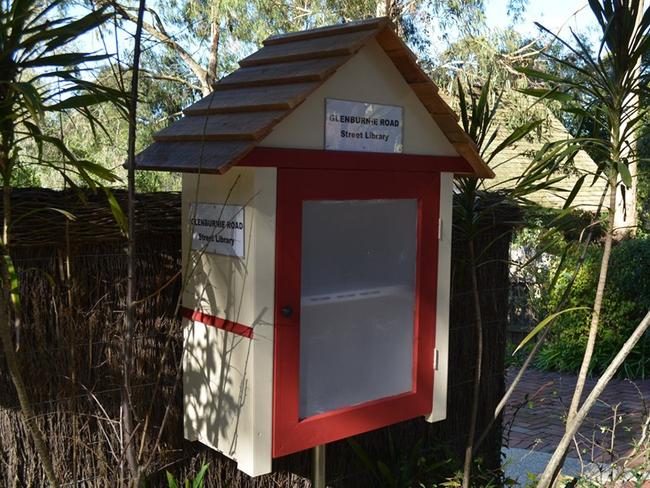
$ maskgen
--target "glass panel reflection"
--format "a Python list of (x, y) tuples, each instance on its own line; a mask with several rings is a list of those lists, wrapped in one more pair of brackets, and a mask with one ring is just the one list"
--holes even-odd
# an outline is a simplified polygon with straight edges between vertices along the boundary
[(413, 331), (415, 303), (418, 205), (416, 199), (389, 200), (304, 201), (303, 205), (302, 244), (300, 352), (300, 417), (304, 418), (321, 413), (411, 391), (413, 386)]

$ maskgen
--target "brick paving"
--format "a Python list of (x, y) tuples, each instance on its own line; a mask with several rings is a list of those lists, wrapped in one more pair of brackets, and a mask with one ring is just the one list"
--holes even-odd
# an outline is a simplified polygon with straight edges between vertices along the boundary
[[(504, 446), (552, 453), (564, 433), (564, 421), (576, 380), (575, 376), (550, 372), (542, 372), (530, 369), (525, 375), (507, 407), (504, 416)], [(632, 381), (620, 379), (613, 379), (608, 386), (590, 413), (578, 435), (579, 454), (574, 446), (568, 456), (579, 457), (586, 461), (611, 462), (620, 456), (627, 454), (633, 446), (633, 441), (639, 437), (644, 420), (650, 413), (650, 380), (642, 380)], [(589, 378), (585, 388), (584, 399), (596, 383), (597, 378)], [(508, 386), (518, 370), (512, 368), (508, 371), (506, 379)]]

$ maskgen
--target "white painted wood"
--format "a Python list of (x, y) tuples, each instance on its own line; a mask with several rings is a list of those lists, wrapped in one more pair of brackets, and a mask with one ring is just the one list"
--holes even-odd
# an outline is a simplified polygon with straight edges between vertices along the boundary
[(255, 438), (253, 444), (252, 465), (247, 473), (253, 476), (270, 473), (272, 469), (272, 427), (274, 334), (276, 231), (276, 208), (277, 172), (276, 168), (256, 168), (255, 192), (260, 198), (256, 213), (257, 238), (255, 242), (256, 247), (251, 249), (255, 262), (255, 281), (253, 285), (254, 298), (256, 305), (255, 329), (253, 367), (254, 388), (253, 395), (253, 416), (252, 433)]
[[(250, 168), (235, 166), (224, 175), (183, 174), (183, 265), (184, 273), (183, 306), (254, 328), (254, 338), (250, 340), (198, 322), (184, 321), (184, 429), (186, 438), (199, 441), (236, 461), (240, 470), (252, 476), (271, 473), (272, 443), (273, 348), (275, 262), (275, 234), (277, 175), (276, 168)], [(449, 155), (458, 154), (376, 41), (372, 41), (358, 53), (271, 132), (260, 145), (271, 147), (324, 149), (325, 97), (404, 106), (404, 154)], [(441, 174), (440, 226), (436, 342), (439, 365), (435, 373), (433, 410), (426, 420), (433, 422), (446, 418), (448, 360), (451, 237), (453, 174)], [(246, 210), (245, 224), (246, 246), (242, 257), (209, 254), (190, 250), (191, 238), (188, 217), (190, 202), (215, 203), (244, 206)]]
[(450, 296), (451, 260), (452, 219), (453, 203), (453, 173), (441, 173), (440, 178), (440, 232), (438, 262), (438, 290), (436, 312), (436, 335), (435, 342), (437, 351), (438, 367), (434, 374), (433, 408), (426, 420), (430, 422), (436, 422), (446, 419), (447, 411), (447, 397), (449, 346), (449, 318)]
[[(252, 327), (255, 333), (252, 340), (198, 322), (184, 321), (184, 429), (186, 439), (197, 440), (236, 461), (240, 470), (252, 476), (271, 473), (272, 423), (273, 331), (275, 250), (276, 169), (236, 167), (223, 176), (183, 174), (183, 273), (184, 279), (183, 306)], [(246, 245), (244, 257), (217, 255), (190, 250), (191, 232), (189, 221), (189, 206), (192, 201), (244, 206), (246, 213), (245, 225)]]
[(390, 59), (376, 41), (372, 40), (358, 52), (286, 118), (281, 122), (260, 142), (259, 146), (325, 150), (325, 99), (329, 98), (400, 106), (404, 108), (403, 154), (455, 156), (457, 152), (437, 125)]

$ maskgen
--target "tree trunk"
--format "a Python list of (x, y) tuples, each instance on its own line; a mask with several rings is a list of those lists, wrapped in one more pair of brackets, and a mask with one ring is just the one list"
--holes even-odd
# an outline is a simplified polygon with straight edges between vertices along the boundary
[(471, 410), (470, 427), (466, 447), (463, 474), (463, 488), (470, 488), (471, 478), (471, 472), (477, 421), (480, 396), (480, 391), (482, 372), (483, 342), (483, 331), (482, 316), (480, 304), (480, 295), (478, 287), (476, 258), (474, 244), (474, 239), (472, 235), (469, 240), (468, 248), (470, 261), (470, 270), (472, 282), (472, 294), (474, 303), (475, 317), (475, 331), (477, 344), (476, 362), (473, 389), (473, 394)]
[[(7, 261), (3, 258), (1, 267), (2, 273), (2, 290), (0, 300), (0, 340), (10, 376), (15, 387), (19, 402), (23, 419), (30, 433), (47, 478), (51, 486), (58, 486), (58, 482), (54, 471), (50, 453), (45, 443), (44, 437), (36, 421), (22, 375), (12, 336), (11, 318), (11, 281)], [(10, 183), (11, 171), (9, 153), (5, 143), (0, 149), (0, 165), (3, 169), (3, 240), (2, 245), (5, 256), (9, 256), (9, 247), (10, 243), (9, 228), (11, 220), (11, 187)]]
[[(0, 341), (2, 342), (3, 350), (11, 378), (16, 390), (20, 406), (23, 419), (32, 437), (39, 458), (38, 460), (42, 465), (49, 483), (53, 486), (58, 486), (58, 482), (55, 475), (49, 451), (45, 443), (43, 435), (36, 421), (22, 376), (18, 359), (14, 347), (9, 316), (10, 302), (6, 278), (3, 283), (5, 283), (0, 304)], [(5, 273), (7, 269), (2, 269)]]
[[(213, 85), (217, 82), (218, 66), (218, 53), (220, 37), (219, 26), (218, 22), (215, 19), (217, 14), (213, 12), (213, 19), (211, 22), (211, 41), (209, 54), (208, 67), (206, 73), (206, 83), (211, 92)], [(204, 93), (206, 96), (208, 93)]]
[(140, 0), (136, 25), (129, 111), (128, 154), (128, 212), (127, 277), (127, 310), (125, 315), (124, 332), (122, 340), (123, 382), (121, 391), (122, 399), (122, 419), (124, 431), (122, 451), (128, 463), (132, 481), (131, 486), (140, 487), (142, 473), (137, 458), (135, 432), (133, 416), (133, 408), (131, 400), (131, 379), (134, 363), (132, 342), (135, 328), (135, 254), (136, 250), (135, 235), (135, 207), (136, 203), (135, 180), (135, 154), (139, 65), (141, 50), (141, 40), (145, 0)]
[(616, 170), (612, 169), (609, 179), (609, 202), (608, 225), (605, 238), (605, 242), (592, 314), (588, 340), (580, 370), (578, 376), (567, 419), (567, 427), (572, 420), (576, 416), (582, 395), (594, 349), (598, 331), (603, 298), (604, 294), (613, 239), (616, 199), (617, 175)]
[[(624, 195), (621, 190), (616, 196), (616, 202), (614, 238), (618, 240), (628, 237), (635, 237), (638, 224), (637, 199), (638, 177), (638, 140), (636, 134), (633, 132), (627, 135), (627, 139), (632, 138), (630, 142), (624, 140), (621, 149), (621, 160), (629, 160), (628, 165), (631, 176), (631, 186), (627, 188)], [(626, 120), (632, 120), (636, 118), (639, 112), (640, 100), (638, 93), (630, 93), (624, 105), (629, 108), (630, 114)], [(639, 8), (635, 22), (635, 31), (638, 31), (644, 12), (644, 0), (639, 0)], [(641, 59), (639, 59), (634, 70), (634, 77), (639, 81), (641, 70)], [(628, 123), (623, 122), (622, 127), (622, 133), (626, 135)]]
[(598, 381), (594, 388), (585, 401), (583, 405), (573, 418), (567, 425), (566, 431), (539, 480), (537, 488), (550, 488), (554, 479), (554, 473), (559, 470), (572, 439), (576, 434), (584, 421), (587, 415), (609, 382), (625, 360), (636, 344), (647, 330), (650, 325), (650, 310), (623, 346)]
[[(578, 376), (570, 407), (567, 416), (567, 421), (565, 432), (567, 432), (570, 426), (577, 415), (594, 349), (598, 331), (604, 293), (614, 233), (614, 226), (615, 214), (614, 209), (616, 201), (617, 170), (612, 168), (609, 177), (609, 201), (608, 224), (605, 238), (605, 242), (592, 314), (591, 322), (589, 331), (588, 340)], [(562, 459), (553, 475), (553, 481), (557, 479), (560, 475), (560, 469), (567, 452), (565, 452)]]

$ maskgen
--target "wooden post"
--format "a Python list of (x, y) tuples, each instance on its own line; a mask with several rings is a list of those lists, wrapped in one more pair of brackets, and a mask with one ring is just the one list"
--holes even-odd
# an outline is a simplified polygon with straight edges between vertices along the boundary
[(323, 444), (312, 448), (312, 488), (326, 488), (326, 445)]

